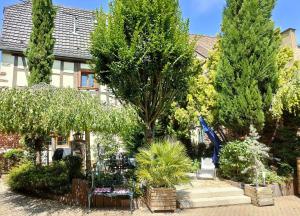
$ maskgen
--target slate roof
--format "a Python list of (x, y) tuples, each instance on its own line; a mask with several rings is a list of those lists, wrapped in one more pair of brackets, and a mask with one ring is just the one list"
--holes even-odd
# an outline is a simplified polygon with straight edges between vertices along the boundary
[[(90, 34), (93, 29), (95, 21), (95, 13), (92, 11), (72, 8), (68, 8), (61, 6), (57, 6), (57, 13), (55, 21), (55, 26), (54, 37), (56, 41), (54, 49), (54, 55), (61, 57), (73, 58), (87, 60), (91, 58), (88, 50)], [(31, 12), (31, 2), (24, 2), (13, 5), (4, 8), (4, 16), (2, 33), (0, 41), (0, 50), (18, 51), (20, 52), (25, 50), (29, 40), (32, 27)], [(74, 32), (74, 22), (76, 22), (77, 29), (75, 34)]]
[[(54, 37), (56, 41), (54, 49), (54, 54), (59, 57), (83, 60), (88, 60), (92, 58), (89, 52), (90, 35), (93, 30), (95, 22), (95, 15), (94, 11), (85, 10), (72, 8), (68, 8), (63, 6), (57, 6), (57, 13), (55, 23)], [(23, 52), (26, 48), (29, 40), (32, 27), (31, 14), (31, 4), (29, 1), (12, 5), (4, 8), (4, 16), (2, 34), (0, 41), (0, 50)], [(217, 40), (216, 37), (201, 35), (191, 35), (191, 39), (196, 39), (196, 53), (197, 53), (204, 58), (208, 57), (209, 53), (213, 48)], [(74, 22), (76, 22), (77, 31), (74, 34)]]
[(218, 39), (216, 38), (218, 37), (204, 35), (200, 35), (190, 34), (191, 40), (196, 40), (196, 53), (197, 53), (204, 58), (206, 58), (209, 56), (210, 52), (211, 51), (212, 51)]

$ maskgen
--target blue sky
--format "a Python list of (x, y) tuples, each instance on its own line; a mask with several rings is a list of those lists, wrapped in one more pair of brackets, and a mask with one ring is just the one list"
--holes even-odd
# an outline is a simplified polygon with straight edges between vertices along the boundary
[[(220, 30), (220, 26), (222, 18), (222, 11), (225, 4), (225, 0), (179, 0), (181, 6), (182, 12), (184, 17), (190, 19), (190, 32), (199, 34), (216, 35)], [(300, 10), (300, 0), (277, 0), (277, 4), (275, 9), (273, 13), (273, 17), (275, 24), (283, 30), (290, 27), (298, 30), (297, 33), (298, 43), (300, 43), (300, 18), (299, 14)], [(54, 3), (72, 7), (90, 9), (94, 9), (98, 8), (102, 5), (107, 10), (107, 5), (109, 0), (53, 0)], [(3, 12), (2, 11), (3, 7), (20, 1), (18, 0), (1, 0), (0, 3), (0, 20), (2, 25)]]

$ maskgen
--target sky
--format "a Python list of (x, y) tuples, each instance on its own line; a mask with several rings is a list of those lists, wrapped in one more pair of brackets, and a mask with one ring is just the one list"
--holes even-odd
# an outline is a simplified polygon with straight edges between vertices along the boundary
[[(222, 12), (225, 5), (225, 0), (179, 0), (182, 12), (184, 18), (190, 19), (190, 33), (198, 34), (202, 34), (214, 36), (220, 32), (220, 26), (222, 19)], [(297, 29), (297, 37), (299, 45), (300, 43), (300, 0), (277, 0), (277, 4), (273, 12), (273, 19), (276, 26), (281, 28), (282, 31), (288, 28), (293, 28)], [(108, 4), (108, 0), (53, 0), (54, 4), (57, 4), (71, 7), (89, 9), (93, 10), (99, 8), (101, 5), (107, 12)], [(2, 26), (3, 18), (3, 7), (9, 5), (19, 2), (21, 0), (0, 0), (0, 21)]]

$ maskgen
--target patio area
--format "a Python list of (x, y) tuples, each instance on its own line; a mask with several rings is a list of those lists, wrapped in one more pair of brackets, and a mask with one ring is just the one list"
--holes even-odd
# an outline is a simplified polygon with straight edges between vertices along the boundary
[[(84, 209), (77, 207), (66, 206), (58, 202), (27, 197), (9, 191), (8, 187), (4, 184), (3, 179), (0, 179), (0, 215), (26, 216), (29, 215), (52, 215), (63, 216), (72, 215), (77, 216), (84, 215), (97, 216), (95, 215), (111, 216), (115, 215), (120, 216), (131, 215), (129, 211), (113, 210), (100, 210), (102, 209), (93, 210), (89, 213)], [(159, 216), (163, 215), (186, 216), (220, 216), (218, 215), (227, 216), (283, 216), (287, 215), (292, 216), (300, 216), (300, 198), (293, 196), (275, 198), (275, 206), (259, 208), (252, 205), (241, 205), (225, 207), (203, 208), (182, 210), (177, 210), (175, 214), (161, 213), (151, 214), (149, 210), (145, 208), (134, 211), (133, 216), (148, 215), (155, 215)]]

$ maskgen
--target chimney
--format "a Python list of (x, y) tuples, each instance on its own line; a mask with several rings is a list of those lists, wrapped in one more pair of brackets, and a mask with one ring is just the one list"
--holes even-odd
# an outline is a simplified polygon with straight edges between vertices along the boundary
[(292, 48), (293, 50), (297, 49), (298, 45), (297, 47), (297, 43), (296, 32), (295, 34), (296, 29), (290, 28), (287, 29), (281, 33), (282, 39), (282, 46), (286, 46)]

